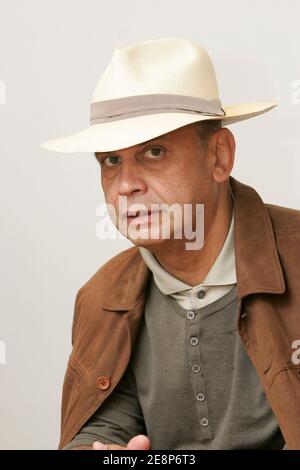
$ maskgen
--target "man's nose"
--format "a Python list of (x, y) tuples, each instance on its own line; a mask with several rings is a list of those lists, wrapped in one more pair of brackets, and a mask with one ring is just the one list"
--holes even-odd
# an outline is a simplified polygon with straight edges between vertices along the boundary
[(142, 193), (146, 191), (146, 183), (140, 171), (135, 164), (123, 164), (121, 170), (119, 174), (118, 185), (118, 194), (120, 195), (127, 196), (135, 192), (142, 192)]

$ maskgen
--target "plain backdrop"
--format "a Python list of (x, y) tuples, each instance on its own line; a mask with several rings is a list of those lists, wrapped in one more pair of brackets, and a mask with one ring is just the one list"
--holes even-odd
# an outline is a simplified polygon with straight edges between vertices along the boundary
[(78, 290), (108, 258), (133, 245), (127, 240), (99, 240), (96, 235), (96, 208), (104, 199), (100, 184), (100, 168), (91, 154), (60, 154), (40, 149), (40, 143), (48, 139), (73, 133), (89, 125), (89, 107), (94, 88), (110, 59), (115, 48), (146, 40), (164, 37), (183, 37), (193, 40), (207, 49), (215, 65), (222, 103), (227, 104), (261, 101), (277, 101), (279, 106), (267, 114), (230, 126), (236, 138), (237, 146), (233, 177), (255, 187), (265, 202), (300, 209), (299, 179), (300, 163), (298, 151), (300, 107), (297, 90), (300, 86), (299, 29), (300, 0), (216, 0), (212, 2), (199, 0), (124, 0), (42, 0), (0, 0), (0, 79), (6, 96), (0, 105), (0, 189), (1, 219), (0, 268), (1, 272), (0, 339), (6, 346), (6, 364), (0, 364), (0, 449), (56, 449), (59, 442), (61, 386), (71, 345), (71, 328), (75, 297)]

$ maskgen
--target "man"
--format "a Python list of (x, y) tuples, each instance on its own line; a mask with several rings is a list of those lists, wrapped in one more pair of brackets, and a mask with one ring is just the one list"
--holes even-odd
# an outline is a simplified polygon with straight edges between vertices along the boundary
[[(100, 164), (102, 187), (115, 224), (136, 245), (108, 260), (77, 293), (72, 332), (72, 349), (65, 377), (62, 404), (62, 431), (59, 449), (266, 449), (300, 449), (300, 369), (297, 346), (300, 336), (300, 277), (298, 268), (300, 231), (300, 211), (263, 203), (256, 191), (231, 176), (235, 153), (235, 140), (230, 130), (222, 126), (258, 115), (271, 109), (275, 104), (263, 103), (222, 107), (213, 66), (206, 51), (190, 41), (171, 38), (144, 42), (116, 50), (94, 93), (91, 108), (91, 126), (75, 135), (46, 142), (42, 147), (65, 152), (94, 152)], [(194, 238), (202, 234), (203, 243), (192, 245), (185, 229), (177, 237), (177, 228), (187, 226), (186, 220), (191, 223)], [(126, 198), (126, 208), (120, 202), (120, 198)], [(163, 236), (168, 221), (168, 237)]]

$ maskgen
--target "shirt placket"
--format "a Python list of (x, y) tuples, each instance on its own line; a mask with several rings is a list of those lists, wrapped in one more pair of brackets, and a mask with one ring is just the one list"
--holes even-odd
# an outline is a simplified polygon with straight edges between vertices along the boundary
[(207, 399), (207, 395), (205, 387), (205, 374), (203, 368), (203, 364), (201, 352), (201, 323), (197, 313), (193, 310), (188, 310), (186, 313), (186, 320), (188, 323), (187, 328), (188, 336), (187, 341), (189, 362), (190, 366), (191, 380), (193, 390), (193, 396), (200, 426), (200, 439), (211, 439), (213, 436), (211, 421), (208, 411)]

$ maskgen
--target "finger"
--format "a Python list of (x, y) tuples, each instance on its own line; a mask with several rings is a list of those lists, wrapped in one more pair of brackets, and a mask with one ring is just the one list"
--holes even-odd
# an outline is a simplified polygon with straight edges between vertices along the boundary
[(140, 435), (135, 436), (128, 442), (127, 447), (128, 450), (150, 450), (150, 441), (148, 437), (144, 435), (140, 434)]
[(101, 442), (97, 441), (96, 440), (93, 444), (93, 450), (107, 450), (108, 446), (105, 444)]
[(122, 446), (114, 444), (110, 444), (107, 446), (109, 450), (127, 450), (127, 447)]
[(126, 450), (126, 447), (115, 444), (105, 444), (101, 442), (97, 441), (96, 440), (93, 444), (93, 450)]

